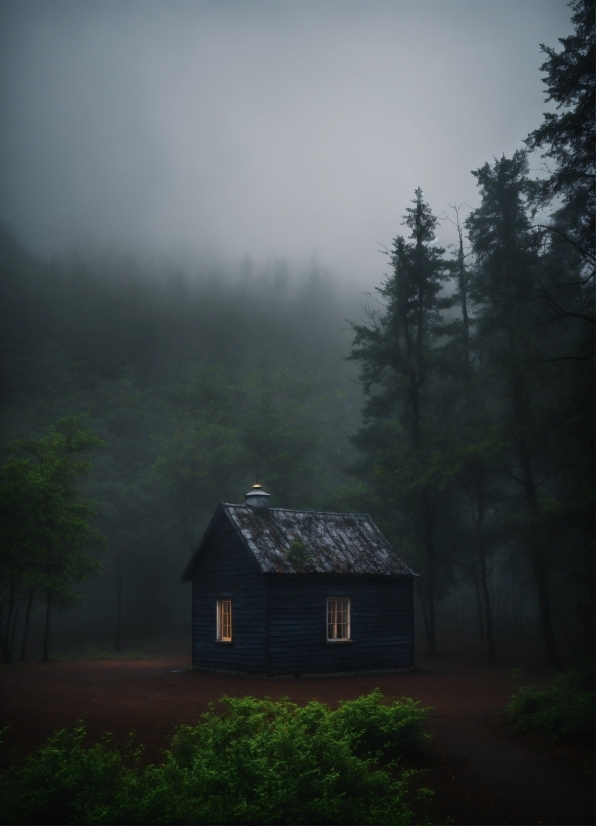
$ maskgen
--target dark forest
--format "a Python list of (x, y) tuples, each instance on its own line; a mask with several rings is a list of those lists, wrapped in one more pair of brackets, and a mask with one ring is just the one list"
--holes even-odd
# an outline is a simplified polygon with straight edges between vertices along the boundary
[[(557, 105), (511, 156), (492, 158), (474, 172), (479, 204), (429, 204), (420, 188), (401, 206), (404, 217), (379, 262), (378, 289), (367, 296), (341, 287), (317, 264), (300, 272), (280, 262), (260, 269), (248, 260), (229, 271), (216, 267), (148, 271), (133, 259), (100, 260), (76, 253), (47, 260), (28, 252), (8, 228), (0, 240), (0, 303), (2, 436), (0, 567), (2, 656), (5, 661), (35, 658), (97, 642), (121, 650), (126, 641), (189, 634), (189, 595), (178, 580), (218, 501), (238, 501), (258, 476), (279, 507), (370, 513), (399, 553), (417, 573), (417, 622), (429, 654), (451, 645), (481, 647), (489, 661), (524, 655), (557, 668), (594, 649), (594, 141), (593, 6), (579, 0), (572, 5), (576, 33), (544, 51), (543, 77), (548, 98)], [(454, 223), (460, 243), (446, 250), (435, 242), (438, 225)]]
[(592, 824), (594, 815), (595, 560), (594, 545), (595, 8), (592, 0), (479, 3), (467, 0), (269, 2), (6, 2), (0, 6), (0, 153), (6, 158), (0, 177), (0, 823), (395, 824)]

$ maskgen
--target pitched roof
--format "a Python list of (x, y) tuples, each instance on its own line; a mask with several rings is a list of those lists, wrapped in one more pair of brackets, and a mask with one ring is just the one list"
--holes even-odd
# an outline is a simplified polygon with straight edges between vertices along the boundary
[[(417, 576), (397, 555), (368, 514), (348, 514), (291, 510), (276, 508), (254, 508), (248, 505), (222, 503), (221, 507), (233, 525), (263, 573), (303, 574), (308, 573), (326, 573), (366, 575)], [(183, 579), (191, 579), (193, 566), (202, 546), (202, 542), (186, 570)]]

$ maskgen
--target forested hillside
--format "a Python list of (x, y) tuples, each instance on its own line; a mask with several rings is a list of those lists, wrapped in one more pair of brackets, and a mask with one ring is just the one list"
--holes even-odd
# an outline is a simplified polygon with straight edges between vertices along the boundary
[[(2, 640), (4, 659), (26, 657), (29, 626), (49, 645), (50, 611), (72, 612), (53, 644), (108, 638), (118, 649), (125, 638), (187, 632), (189, 596), (178, 579), (218, 500), (239, 501), (257, 475), (272, 496), (272, 506), (369, 511), (409, 565), (418, 573), (418, 607), (429, 653), (440, 653), (440, 604), (463, 592), (488, 658), (495, 663), (501, 655), (497, 613), (511, 643), (538, 628), (547, 662), (555, 667), (594, 646), (594, 8), (587, 0), (574, 0), (575, 34), (546, 52), (543, 70), (548, 96), (558, 106), (510, 157), (494, 158), (473, 172), (478, 188), (478, 206), (429, 204), (420, 188), (403, 205), (404, 219), (379, 268), (379, 289), (370, 297), (342, 286), (317, 266), (296, 273), (281, 263), (259, 270), (249, 264), (189, 272), (161, 267), (150, 273), (133, 260), (41, 259), (27, 252), (8, 231), (0, 239), (0, 344), (2, 364)], [(437, 226), (452, 221), (460, 242), (447, 250), (437, 244)], [(528, 159), (542, 155), (549, 167), (537, 176)], [(57, 515), (48, 522), (48, 501)]]
[(351, 449), (346, 439), (359, 419), (360, 391), (342, 360), (350, 339), (344, 317), (356, 313), (358, 297), (341, 298), (328, 276), (315, 268), (294, 276), (281, 264), (266, 271), (213, 272), (152, 277), (122, 263), (95, 268), (79, 263), (45, 263), (27, 254), (9, 235), (2, 242), (3, 429), (5, 450), (14, 439), (38, 439), (64, 415), (87, 414), (81, 425), (103, 440), (85, 484), (85, 495), (96, 501), (96, 525), (107, 538), (102, 577), (89, 584), (79, 615), (92, 617), (105, 635), (121, 600), (126, 633), (140, 635), (183, 629), (187, 595), (178, 583), (182, 571), (218, 501), (239, 501), (257, 475), (264, 480), (279, 506), (312, 507), (340, 483)]

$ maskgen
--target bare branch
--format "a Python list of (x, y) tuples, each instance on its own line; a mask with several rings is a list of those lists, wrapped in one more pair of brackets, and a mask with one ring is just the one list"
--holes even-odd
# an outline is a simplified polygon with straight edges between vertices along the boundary
[(554, 226), (541, 224), (537, 224), (533, 226), (536, 228), (555, 233), (561, 236), (569, 243), (577, 249), (585, 260), (589, 261), (592, 265), (596, 265), (596, 258), (593, 253), (586, 250), (579, 244), (571, 238), (570, 238), (568, 234)]

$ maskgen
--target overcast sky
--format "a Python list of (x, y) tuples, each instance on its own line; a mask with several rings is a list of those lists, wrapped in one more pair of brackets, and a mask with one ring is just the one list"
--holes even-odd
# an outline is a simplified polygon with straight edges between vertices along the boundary
[[(436, 214), (446, 210), (448, 202), (478, 203), (471, 171), (498, 155), (512, 153), (539, 123), (545, 108), (539, 42), (552, 45), (572, 31), (565, 0), (212, 0), (100, 0), (20, 0), (0, 3), (1, 215), (28, 247), (46, 255), (84, 245), (202, 259), (236, 260), (248, 255), (258, 264), (281, 256), (296, 264), (315, 257), (337, 277), (365, 285), (378, 283), (384, 268), (377, 243), (389, 244), (400, 230), (400, 219), (417, 185), (422, 187)], [(441, 241), (452, 239), (448, 225), (442, 226)]]

